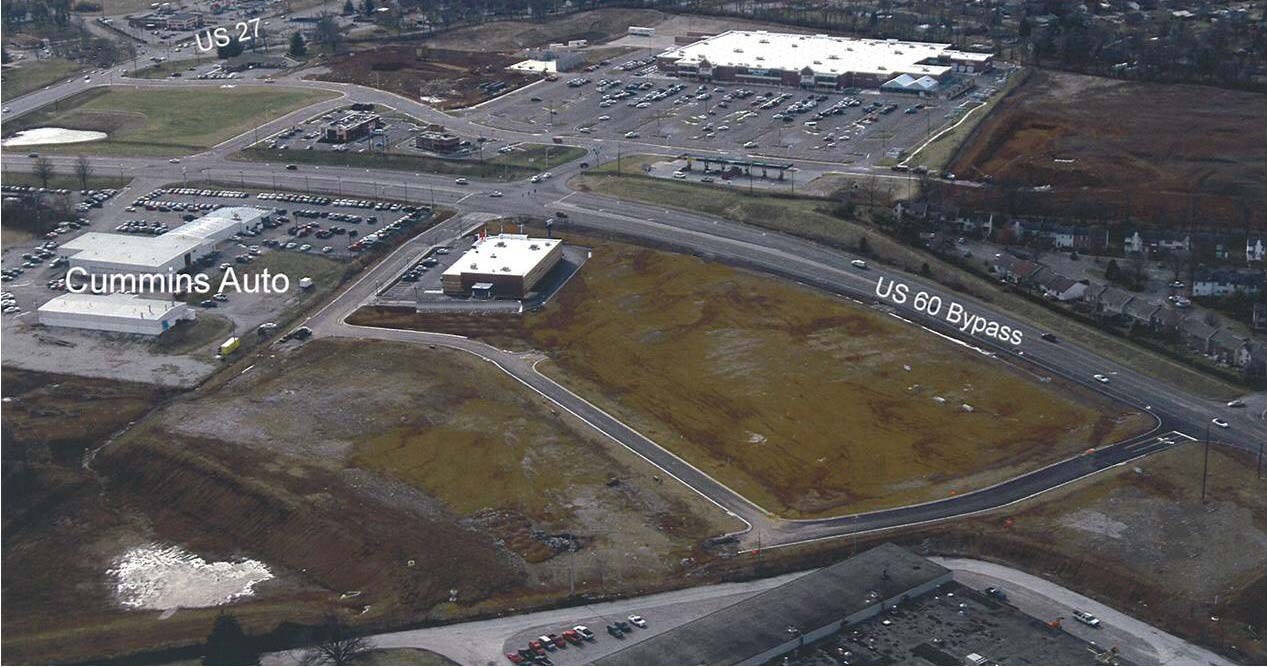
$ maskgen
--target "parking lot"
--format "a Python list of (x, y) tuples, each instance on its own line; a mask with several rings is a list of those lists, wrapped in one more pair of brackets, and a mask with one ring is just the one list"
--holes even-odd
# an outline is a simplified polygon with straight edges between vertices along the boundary
[[(68, 372), (177, 386), (190, 386), (214, 370), (214, 348), (230, 335), (255, 337), (257, 329), (269, 334), (274, 328), (260, 326), (284, 320), (298, 308), (334, 288), (346, 272), (346, 262), (371, 249), (393, 246), (431, 218), (430, 208), (386, 201), (328, 197), (301, 193), (182, 187), (166, 187), (139, 193), (130, 190), (53, 193), (44, 196), (71, 197), (75, 217), (62, 222), (45, 235), (20, 243), (6, 244), (3, 257), (5, 363), (36, 370)], [(268, 271), (289, 277), (290, 290), (284, 294), (235, 292), (181, 297), (199, 309), (198, 320), (157, 338), (38, 325), (35, 311), (50, 299), (66, 291), (67, 259), (57, 251), (65, 242), (89, 231), (119, 234), (154, 235), (170, 233), (207, 212), (223, 206), (252, 206), (274, 210), (272, 221), (258, 229), (244, 231), (217, 245), (215, 252), (200, 259), (192, 269), (207, 274), (212, 286), (217, 286), (230, 266), (241, 277)], [(6, 188), (6, 197), (23, 195), (18, 188)]]
[[(614, 144), (597, 149), (601, 160), (614, 158), (619, 150), (629, 155), (651, 146), (722, 153), (734, 157), (749, 155), (844, 164), (876, 164), (895, 160), (899, 151), (914, 148), (947, 123), (999, 89), (1002, 74), (962, 75), (943, 89), (977, 86), (954, 99), (857, 89), (827, 93), (783, 87), (725, 83), (701, 83), (660, 74), (648, 61), (656, 51), (641, 51), (588, 72), (561, 74), (557, 81), (540, 83), (473, 110), (475, 121), (506, 130), (548, 132), (556, 136), (586, 136)], [(623, 69), (634, 62), (644, 65)]]
[[(560, 635), (578, 625), (584, 625), (593, 635), (593, 639), (574, 642), (565, 640), (565, 646), (549, 648), (542, 642), (545, 659), (524, 660), (522, 664), (535, 664), (579, 665), (587, 664), (639, 642), (699, 618), (751, 596), (752, 592), (653, 606), (634, 605), (618, 613), (597, 614), (597, 607), (578, 608), (576, 618), (565, 623), (527, 628), (516, 633), (504, 644), (502, 664), (510, 664), (509, 655), (525, 650), (530, 654), (537, 654), (531, 644), (542, 636)], [(608, 632), (607, 627), (622, 622), (629, 631), (621, 631), (619, 638)], [(645, 627), (634, 626), (627, 618), (635, 614), (644, 620)]]

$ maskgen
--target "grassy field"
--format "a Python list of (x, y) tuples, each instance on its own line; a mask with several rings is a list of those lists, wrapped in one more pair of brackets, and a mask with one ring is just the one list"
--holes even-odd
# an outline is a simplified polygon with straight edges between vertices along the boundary
[(1241, 394), (1245, 390), (1170, 358), (1133, 344), (1129, 340), (1083, 325), (1063, 315), (1013, 293), (1001, 290), (995, 283), (949, 263), (932, 254), (897, 241), (860, 219), (838, 217), (831, 202), (814, 199), (751, 195), (741, 191), (635, 175), (640, 164), (661, 158), (641, 155), (623, 159), (623, 176), (616, 176), (614, 163), (607, 163), (571, 181), (577, 188), (606, 195), (686, 209), (792, 234), (837, 247), (856, 249), (860, 238), (866, 236), (872, 257), (910, 272), (918, 272), (924, 262), (928, 263), (933, 277), (946, 286), (989, 302), (1038, 326), (1096, 350), (1126, 364), (1182, 386), (1201, 395), (1222, 400)]
[(43, 60), (24, 60), (14, 65), (3, 68), (3, 98), (6, 102), (23, 95), (70, 77), (86, 69), (83, 65), (69, 60), (58, 58), (51, 58)]
[[(173, 402), (145, 418), (98, 453), (90, 473), (77, 458), (56, 473), (70, 481), (11, 486), (6, 478), (5, 572), (14, 578), (3, 589), (7, 620), (2, 644), (9, 662), (97, 662), (101, 657), (202, 641), (219, 610), (185, 609), (165, 620), (156, 612), (123, 612), (114, 601), (106, 572), (114, 555), (143, 543), (178, 544), (205, 557), (258, 558), (278, 577), (258, 587), (256, 595), (227, 607), (251, 633), (272, 632), (283, 622), (312, 623), (331, 610), (345, 611), (356, 623), (397, 624), (437, 621), (556, 602), (567, 596), (572, 573), (578, 594), (628, 593), (678, 585), (712, 557), (698, 548), (703, 538), (739, 527), (684, 486), (657, 482), (646, 463), (566, 417), (487, 363), (462, 353), (409, 345), (346, 340), (322, 340), (261, 350), (221, 381)], [(394, 664), (432, 659), (394, 654), (376, 659)], [(22, 498), (26, 512), (9, 514), (9, 494)], [(103, 427), (138, 415), (121, 408)], [(561, 550), (569, 540), (579, 547), (574, 554)], [(459, 590), (459, 602), (448, 602), (450, 588)]]
[[(133, 179), (126, 177), (119, 177), (100, 174), (88, 176), (87, 183), (89, 189), (113, 188), (118, 189), (127, 185)], [(18, 185), (43, 186), (42, 182), (31, 173), (6, 170), (0, 180), (5, 185)], [(48, 189), (61, 189), (78, 190), (82, 187), (80, 179), (71, 174), (61, 174), (55, 173), (48, 181)]]
[[(551, 357), (544, 370), (772, 512), (797, 519), (827, 516), (934, 499), (978, 487), (1129, 434), (1146, 422), (1068, 387), (1041, 385), (1028, 374), (963, 350), (878, 312), (770, 278), (686, 256), (613, 243), (577, 239), (595, 247), (589, 263), (542, 312), (528, 315), (515, 333)], [(496, 322), (484, 321), (485, 329), (497, 331)], [(428, 317), (419, 315), (416, 324), (426, 327)]]
[(445, 159), (423, 155), (390, 152), (386, 153), (360, 153), (327, 151), (275, 150), (259, 147), (246, 149), (235, 156), (247, 160), (330, 166), (344, 166), (446, 174), (504, 182), (526, 179), (533, 175), (584, 156), (585, 150), (573, 147), (538, 145), (534, 144), (508, 154), (493, 153), (482, 162), (477, 159)]
[(96, 155), (180, 155), (201, 151), (294, 110), (331, 97), (329, 92), (281, 88), (259, 89), (244, 88), (226, 89), (166, 89), (123, 86), (114, 86), (86, 91), (25, 116), (6, 127), (6, 131), (52, 126), (107, 132), (110, 138), (101, 141), (63, 146), (40, 146), (37, 150)]

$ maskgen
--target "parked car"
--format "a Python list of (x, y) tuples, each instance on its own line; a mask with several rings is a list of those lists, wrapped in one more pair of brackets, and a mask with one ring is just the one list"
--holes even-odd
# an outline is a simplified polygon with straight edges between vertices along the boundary
[(577, 625), (572, 629), (584, 639), (590, 641), (595, 641), (595, 634), (586, 626), (582, 625)]
[(1088, 612), (1079, 610), (1074, 610), (1073, 615), (1075, 619), (1091, 627), (1098, 627), (1101, 623), (1100, 619)]
[(639, 615), (628, 615), (628, 621), (634, 625), (640, 628), (645, 628), (647, 624), (644, 618)]

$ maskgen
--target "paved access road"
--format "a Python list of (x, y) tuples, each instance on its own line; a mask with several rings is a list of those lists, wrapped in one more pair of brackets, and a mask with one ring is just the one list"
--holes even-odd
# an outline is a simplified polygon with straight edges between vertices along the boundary
[[(570, 391), (535, 371), (537, 356), (511, 353), (465, 338), (426, 333), (348, 326), (343, 319), (430, 243), (462, 232), (462, 216), (422, 235), (388, 257), (316, 315), (310, 324), (319, 335), (386, 339), (447, 346), (478, 355), (622, 445), (629, 448), (753, 527), (741, 537), (743, 546), (777, 546), (951, 518), (1000, 507), (1144, 455), (1200, 437), (1212, 416), (1222, 417), (1234, 425), (1214, 435), (1230, 445), (1254, 450), (1267, 439), (1264, 423), (1215, 401), (1200, 399), (1077, 346), (1040, 340), (1037, 329), (983, 302), (955, 293), (923, 278), (887, 268), (858, 269), (849, 265), (852, 255), (802, 239), (704, 215), (572, 191), (565, 180), (579, 171), (579, 160), (556, 170), (556, 177), (538, 185), (526, 183), (456, 185), (450, 176), (379, 170), (306, 166), (298, 171), (285, 170), (284, 165), (228, 160), (229, 155), (256, 140), (342, 102), (335, 100), (314, 105), (232, 139), (208, 151), (181, 159), (179, 166), (154, 158), (92, 158), (97, 173), (172, 180), (178, 168), (183, 179), (214, 180), (266, 188), (277, 187), (365, 197), (391, 197), (499, 215), (569, 212), (568, 225), (618, 233), (795, 280), (862, 301), (872, 302), (879, 277), (900, 281), (1026, 333), (1020, 349), (960, 333), (942, 321), (904, 307), (894, 308), (894, 314), (1009, 363), (1023, 357), (1050, 375), (1061, 376), (1153, 414), (1158, 425), (1151, 434), (1106, 447), (989, 488), (930, 503), (865, 514), (814, 521), (786, 521), (770, 514)], [(356, 86), (290, 79), (284, 84), (335, 90), (361, 101), (379, 101), (469, 134), (487, 130), (405, 98)], [(155, 85), (214, 85), (219, 82), (167, 81)], [(540, 140), (538, 136), (497, 131), (511, 139)], [(28, 158), (9, 158), (12, 168), (30, 168)], [(1091, 379), (1096, 372), (1110, 377), (1109, 385)], [(486, 196), (492, 188), (505, 192), (503, 199)], [(72, 163), (74, 157), (55, 157), (55, 164)], [(247, 80), (234, 85), (264, 85)]]

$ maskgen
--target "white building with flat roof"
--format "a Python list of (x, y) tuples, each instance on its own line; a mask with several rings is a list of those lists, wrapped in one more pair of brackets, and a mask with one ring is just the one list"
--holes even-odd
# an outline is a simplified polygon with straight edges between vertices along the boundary
[(834, 90), (855, 86), (874, 87), (903, 74), (916, 78), (929, 77), (941, 81), (956, 71), (969, 72), (987, 69), (992, 55), (956, 51), (945, 43), (914, 42), (891, 39), (870, 39), (743, 30), (731, 30), (660, 54), (657, 58), (659, 69), (667, 73), (705, 80), (755, 84), (781, 85)]
[(197, 313), (187, 304), (169, 300), (148, 299), (129, 294), (116, 293), (112, 294), (68, 293), (54, 298), (37, 309), (38, 322), (46, 326), (56, 326), (147, 335), (160, 335), (182, 320), (194, 320)]
[(192, 265), (195, 260), (212, 249), (215, 241), (172, 233), (150, 236), (88, 232), (62, 244), (58, 251), (68, 256), (70, 267), (80, 267), (93, 274), (126, 273), (161, 273), (180, 271)]
[(270, 221), (273, 211), (254, 207), (235, 206), (216, 209), (197, 219), (177, 228), (169, 233), (219, 241), (226, 240), (235, 234), (249, 230), (258, 230), (263, 223)]
[(500, 296), (523, 297), (562, 259), (562, 242), (556, 239), (533, 238), (522, 234), (499, 234), (478, 239), (469, 250), (442, 274), (443, 293), (454, 295), (469, 294), (476, 283), (490, 283), (492, 289), (484, 289)]
[(251, 207), (226, 207), (218, 209), (162, 235), (150, 236), (89, 232), (62, 244), (59, 251), (69, 256), (70, 267), (80, 267), (93, 274), (124, 273), (158, 273), (177, 272), (192, 266), (195, 260), (213, 250), (216, 243), (227, 239), (240, 232), (258, 228), (271, 217), (273, 211)]

